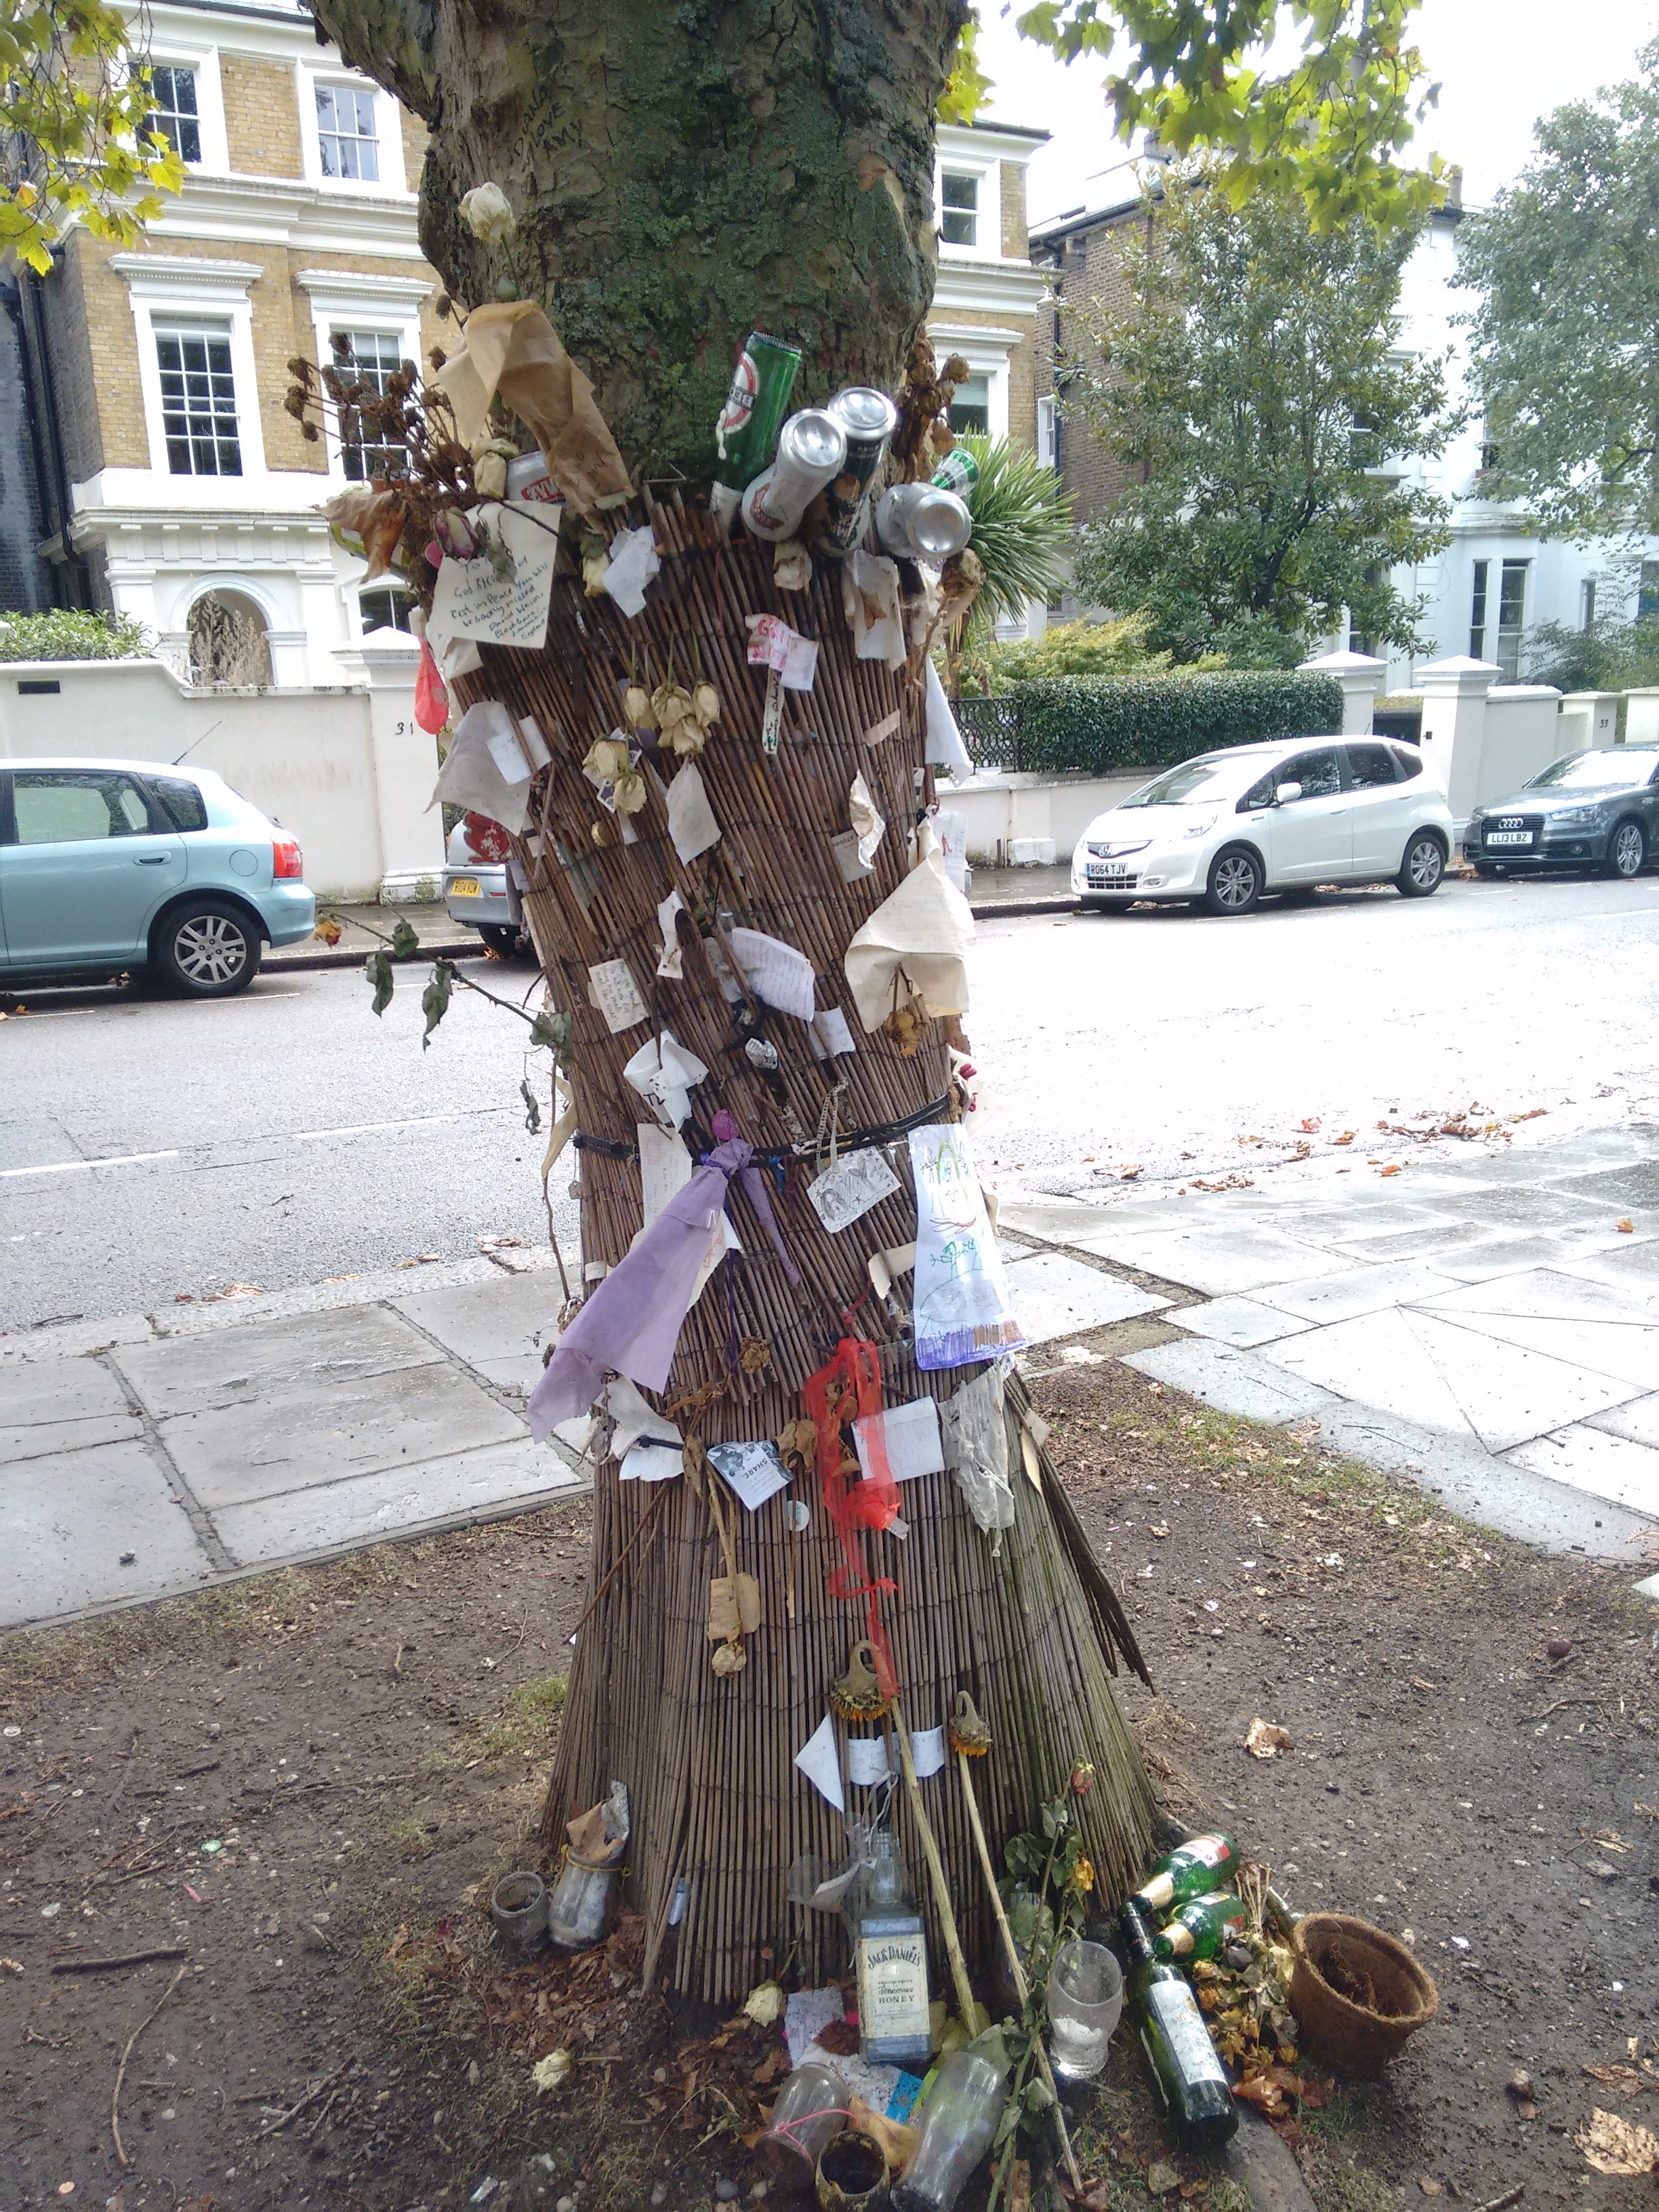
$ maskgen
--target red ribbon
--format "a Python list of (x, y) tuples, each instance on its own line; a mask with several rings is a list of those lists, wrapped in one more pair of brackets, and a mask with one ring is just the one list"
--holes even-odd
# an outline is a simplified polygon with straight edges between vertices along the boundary
[(842, 1544), (846, 1561), (828, 1577), (829, 1594), (840, 1600), (866, 1599), (866, 1634), (873, 1650), (878, 1681), (884, 1698), (896, 1697), (898, 1684), (892, 1656), (879, 1617), (878, 1596), (897, 1594), (897, 1584), (887, 1576), (870, 1580), (863, 1548), (862, 1530), (885, 1530), (899, 1515), (899, 1498), (878, 1425), (867, 1434), (868, 1476), (850, 1483), (843, 1469), (843, 1429), (854, 1419), (883, 1412), (883, 1388), (876, 1346), (866, 1340), (843, 1337), (830, 1361), (803, 1384), (802, 1401), (816, 1431), (817, 1463), (826, 1509)]

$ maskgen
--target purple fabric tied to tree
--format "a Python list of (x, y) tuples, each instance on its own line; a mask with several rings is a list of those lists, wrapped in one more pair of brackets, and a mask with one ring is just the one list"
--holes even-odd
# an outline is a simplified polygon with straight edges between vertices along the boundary
[(757, 1213), (793, 1283), (800, 1279), (782, 1245), (760, 1170), (752, 1165), (752, 1147), (738, 1135), (729, 1114), (715, 1115), (714, 1130), (722, 1138), (630, 1252), (605, 1277), (563, 1334), (530, 1396), (528, 1412), (532, 1437), (543, 1442), (558, 1424), (590, 1409), (613, 1369), (642, 1387), (660, 1392), (668, 1382), (680, 1334), (734, 1176), (740, 1174)]
[[(750, 1162), (739, 1169), (741, 1180), (750, 1204), (776, 1255), (792, 1286), (799, 1287), (802, 1278), (785, 1244), (773, 1212), (763, 1172), (753, 1164), (751, 1150)], [(730, 1113), (720, 1109), (712, 1117), (711, 1128), (724, 1151), (731, 1143), (742, 1143), (736, 1123)]]

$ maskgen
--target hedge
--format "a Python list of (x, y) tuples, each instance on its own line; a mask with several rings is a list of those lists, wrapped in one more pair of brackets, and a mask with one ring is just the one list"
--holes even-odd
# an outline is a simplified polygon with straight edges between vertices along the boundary
[(1050, 774), (1078, 770), (1097, 775), (1174, 764), (1205, 751), (1235, 744), (1340, 732), (1344, 701), (1340, 681), (1329, 675), (1296, 672), (1239, 670), (1182, 674), (1036, 679), (1022, 683), (994, 700), (961, 702), (963, 733), (978, 764)]

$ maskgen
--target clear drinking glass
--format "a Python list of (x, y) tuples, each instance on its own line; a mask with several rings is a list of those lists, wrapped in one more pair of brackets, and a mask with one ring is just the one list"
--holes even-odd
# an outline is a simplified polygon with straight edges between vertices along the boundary
[(890, 2197), (895, 2212), (950, 2212), (968, 2179), (991, 2147), (1006, 2102), (1005, 2069), (982, 2051), (963, 2047), (943, 2061), (920, 2112), (920, 2133), (915, 2151)]
[(760, 2139), (757, 2148), (781, 2184), (797, 2190), (811, 2188), (818, 2155), (843, 2126), (848, 2094), (840, 2077), (830, 2067), (810, 2061), (793, 2069), (775, 2103), (769, 2129)]
[(1050, 2027), (1050, 2055), (1056, 2075), (1073, 2081), (1095, 2078), (1104, 2067), (1109, 2040), (1121, 2014), (1123, 1992), (1121, 1972), (1111, 1952), (1100, 1944), (1077, 1939), (1060, 1947), (1055, 1954), (1049, 1975), (1047, 2000)]

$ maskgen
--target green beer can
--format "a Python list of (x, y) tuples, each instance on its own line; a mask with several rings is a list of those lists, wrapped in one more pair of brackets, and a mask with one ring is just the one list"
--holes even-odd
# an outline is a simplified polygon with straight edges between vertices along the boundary
[(969, 499), (978, 479), (978, 466), (971, 453), (965, 447), (957, 446), (946, 455), (931, 479), (934, 486), (951, 492), (964, 500)]
[(729, 519), (735, 512), (742, 493), (770, 462), (801, 360), (800, 351), (757, 331), (748, 337), (735, 365), (727, 397), (715, 427), (714, 506)]

